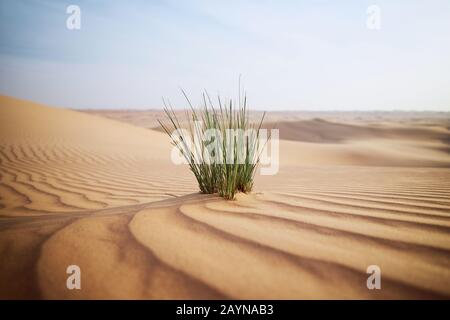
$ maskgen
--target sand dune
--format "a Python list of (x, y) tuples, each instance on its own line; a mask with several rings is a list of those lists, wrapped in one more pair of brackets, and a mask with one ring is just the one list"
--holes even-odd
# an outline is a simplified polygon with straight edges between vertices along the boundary
[[(273, 112), (266, 115), (267, 121), (262, 128), (269, 129), (278, 129), (282, 145), (281, 162), (285, 164), (310, 165), (346, 165), (416, 167), (449, 167), (450, 159), (450, 132), (447, 127), (449, 121), (439, 113), (423, 113), (424, 120), (420, 121), (416, 118), (421, 114), (414, 114), (404, 113), (402, 119), (398, 113), (392, 113), (393, 119), (386, 118), (390, 113), (379, 115), (375, 113), (368, 113), (365, 118), (360, 115), (330, 113), (302, 114)], [(165, 117), (161, 111), (91, 111), (84, 111), (89, 114), (93, 114), (161, 132), (165, 132), (156, 121)], [(177, 117), (181, 120), (181, 125), (186, 124), (186, 115), (181, 111), (177, 111)], [(261, 112), (251, 113), (251, 118), (258, 122), (262, 115)], [(328, 118), (325, 120), (317, 117), (307, 118), (319, 115)], [(336, 122), (341, 119), (345, 122)]]
[(397, 123), (396, 126), (391, 125), (387, 126), (371, 125), (360, 125), (344, 123), (339, 123), (325, 120), (318, 118), (309, 120), (268, 122), (264, 127), (267, 128), (278, 128), (280, 131), (280, 138), (286, 140), (320, 143), (341, 143), (352, 140), (380, 139), (422, 141), (435, 141), (450, 144), (450, 138), (449, 133), (446, 129), (441, 127), (435, 128), (425, 127), (417, 125), (402, 126)]
[[(450, 156), (446, 149), (449, 133), (441, 123), (427, 127), (411, 124), (364, 126), (327, 121), (308, 120), (312, 123), (278, 121), (283, 139), (280, 144), (281, 166), (277, 176), (257, 176), (254, 193), (248, 195), (238, 194), (236, 201), (226, 201), (215, 196), (198, 194), (195, 181), (186, 167), (170, 164), (170, 142), (163, 133), (94, 115), (54, 108), (7, 97), (0, 98), (0, 298), (88, 299), (125, 298), (284, 298), (288, 299), (317, 298), (450, 298)], [(68, 290), (66, 268), (73, 263), (81, 267), (82, 290)], [(374, 264), (380, 266), (382, 273), (382, 290), (368, 290), (366, 268)]]

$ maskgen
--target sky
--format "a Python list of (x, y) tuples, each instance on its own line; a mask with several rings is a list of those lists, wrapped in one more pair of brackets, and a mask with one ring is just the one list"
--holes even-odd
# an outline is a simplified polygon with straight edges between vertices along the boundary
[[(187, 107), (179, 88), (184, 88), (195, 105), (200, 103), (202, 91), (228, 98), (237, 97), (239, 77), (248, 97), (250, 108), (261, 110), (353, 111), (398, 110), (450, 111), (450, 0), (341, 0), (292, 1), (247, 0), (170, 0), (162, 1), (128, 0), (0, 0), (0, 94), (12, 96), (60, 107), (102, 109), (150, 109), (162, 107), (162, 97), (168, 98), (177, 109)], [(67, 20), (72, 17), (66, 10), (71, 4), (80, 7), (80, 29), (67, 29)], [(375, 13), (367, 8), (374, 5), (380, 10)]]

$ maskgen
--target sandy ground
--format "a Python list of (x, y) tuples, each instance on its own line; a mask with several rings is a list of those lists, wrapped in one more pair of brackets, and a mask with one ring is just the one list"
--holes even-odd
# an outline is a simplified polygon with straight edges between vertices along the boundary
[[(449, 121), (447, 115), (356, 114), (351, 116), (334, 113), (325, 117), (270, 113), (268, 126), (281, 128), (280, 146), (281, 168), (276, 176), (256, 176), (255, 191), (249, 195), (239, 194), (235, 201), (226, 201), (212, 195), (200, 195), (193, 177), (185, 166), (176, 166), (170, 162), (170, 144), (166, 136), (154, 128), (155, 111), (152, 120), (145, 120), (139, 112), (123, 112), (127, 117), (85, 113), (49, 107), (7, 97), (0, 97), (0, 298), (86, 299), (127, 298), (284, 298), (288, 299), (335, 298), (450, 298), (450, 184)], [(379, 265), (382, 273), (382, 290), (368, 290), (366, 268), (370, 265)], [(81, 267), (81, 290), (68, 290), (66, 268), (74, 264)]]

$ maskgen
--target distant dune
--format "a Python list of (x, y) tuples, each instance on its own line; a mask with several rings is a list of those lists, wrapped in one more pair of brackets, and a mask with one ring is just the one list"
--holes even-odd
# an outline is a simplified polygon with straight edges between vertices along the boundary
[[(238, 194), (236, 201), (226, 201), (213, 195), (200, 195), (195, 181), (186, 166), (176, 166), (170, 162), (170, 140), (151, 123), (130, 111), (127, 120), (114, 118), (105, 114), (91, 114), (51, 107), (3, 96), (0, 102), (0, 298), (87, 299), (249, 298), (304, 299), (317, 298), (393, 299), (398, 298), (450, 298), (450, 162), (448, 121), (440, 119), (356, 119), (341, 121), (338, 114), (326, 119), (294, 117), (282, 114), (270, 115), (268, 126), (280, 128), (280, 172), (274, 176), (257, 176), (253, 194)], [(66, 268), (73, 263), (81, 267), (82, 290), (68, 290)], [(368, 265), (379, 265), (382, 273), (382, 290), (367, 290)], [(162, 114), (153, 114), (151, 121)]]
[(269, 123), (264, 126), (266, 128), (278, 128), (280, 131), (280, 138), (287, 140), (321, 143), (341, 143), (346, 141), (357, 140), (389, 139), (394, 140), (427, 141), (442, 142), (446, 144), (450, 144), (450, 133), (444, 128), (432, 128), (414, 125), (416, 126), (411, 125), (407, 127), (398, 125), (396, 127), (385, 125), (359, 125), (333, 122), (324, 120), (319, 118), (299, 121), (282, 121), (273, 123)]

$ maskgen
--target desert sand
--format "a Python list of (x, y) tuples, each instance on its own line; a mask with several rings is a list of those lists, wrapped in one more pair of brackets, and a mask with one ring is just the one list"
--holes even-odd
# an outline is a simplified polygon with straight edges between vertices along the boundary
[[(2, 96), (0, 100), (0, 299), (181, 299), (219, 298), (256, 299), (345, 299), (450, 298), (450, 122), (447, 115), (357, 114), (350, 117), (337, 113), (319, 119), (317, 115), (269, 113), (267, 126), (280, 128), (280, 170), (276, 176), (257, 176), (252, 194), (238, 194), (235, 201), (226, 201), (214, 195), (199, 194), (195, 179), (186, 166), (171, 164), (169, 139), (157, 127), (154, 120), (163, 115), (154, 110), (147, 119), (137, 112), (107, 113), (82, 112), (46, 106), (23, 100)], [(81, 290), (66, 289), (67, 266), (76, 264), (81, 268)], [(368, 265), (379, 265), (382, 275), (382, 290), (367, 290)]]

